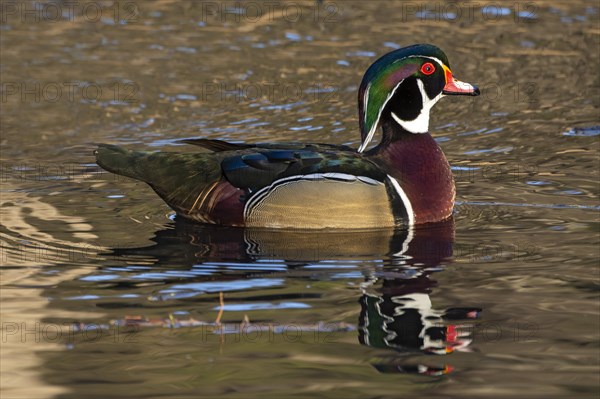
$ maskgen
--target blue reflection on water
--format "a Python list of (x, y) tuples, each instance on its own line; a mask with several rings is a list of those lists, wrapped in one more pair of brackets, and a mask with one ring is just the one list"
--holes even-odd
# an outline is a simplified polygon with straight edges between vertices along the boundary
[[(267, 310), (290, 309), (302, 309), (311, 308), (311, 306), (307, 304), (298, 302), (282, 302), (277, 304), (265, 302), (264, 303), (232, 304), (225, 304), (223, 308), (226, 311), (239, 311), (262, 310)], [(220, 310), (221, 306), (217, 306), (212, 309), (215, 310)]]

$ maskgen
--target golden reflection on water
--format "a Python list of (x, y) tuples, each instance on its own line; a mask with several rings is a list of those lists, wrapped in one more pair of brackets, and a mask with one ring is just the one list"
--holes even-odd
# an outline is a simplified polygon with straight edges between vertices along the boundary
[[(39, 197), (27, 196), (15, 191), (4, 191), (2, 195), (1, 203), (2, 237), (0, 244), (2, 248), (1, 257), (2, 265), (0, 278), (3, 287), (0, 291), (0, 302), (2, 302), (2, 347), (3, 361), (1, 386), (5, 395), (16, 397), (48, 397), (65, 393), (67, 389), (57, 386), (47, 386), (39, 377), (40, 358), (36, 354), (43, 351), (54, 351), (62, 349), (61, 343), (46, 339), (55, 331), (43, 321), (49, 315), (43, 310), (47, 304), (47, 299), (43, 294), (44, 287), (75, 279), (87, 273), (82, 264), (79, 268), (73, 264), (73, 259), (89, 255), (90, 251), (100, 251), (104, 248), (78, 245), (73, 239), (89, 239), (98, 238), (92, 233), (88, 233), (93, 228), (80, 217), (63, 215), (56, 208)], [(71, 232), (71, 240), (59, 238), (40, 230), (40, 224), (34, 221), (51, 224), (56, 223), (66, 224)], [(39, 272), (52, 266), (70, 264), (74, 266), (53, 276), (41, 276)], [(88, 318), (93, 313), (64, 310), (60, 314), (66, 318)]]

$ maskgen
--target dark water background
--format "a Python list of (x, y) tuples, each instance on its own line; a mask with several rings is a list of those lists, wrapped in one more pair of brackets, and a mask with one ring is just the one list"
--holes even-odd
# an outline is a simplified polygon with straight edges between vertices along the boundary
[[(597, 397), (599, 390), (599, 157), (599, 7), (592, 1), (545, 1), (508, 3), (363, 1), (255, 3), (171, 1), (82, 1), (74, 8), (66, 2), (2, 1), (0, 34), (2, 218), (1, 236), (2, 398), (213, 397), (249, 398), (326, 397)], [(457, 174), (457, 203), (454, 221), (410, 232), (317, 233), (249, 231), (192, 225), (175, 219), (164, 203), (144, 184), (103, 172), (95, 165), (92, 150), (101, 142), (162, 151), (191, 151), (174, 141), (190, 137), (221, 138), (244, 142), (296, 140), (358, 145), (356, 90), (364, 71), (380, 54), (418, 41), (436, 44), (447, 53), (456, 77), (480, 85), (483, 95), (477, 98), (446, 98), (435, 107), (430, 127)], [(225, 305), (218, 324), (221, 292)]]

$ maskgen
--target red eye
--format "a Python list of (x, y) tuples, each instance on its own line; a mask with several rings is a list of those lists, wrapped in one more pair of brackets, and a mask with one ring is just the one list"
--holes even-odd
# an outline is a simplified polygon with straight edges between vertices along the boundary
[(426, 75), (430, 75), (435, 72), (435, 68), (433, 64), (431, 63), (424, 63), (421, 68), (421, 72)]

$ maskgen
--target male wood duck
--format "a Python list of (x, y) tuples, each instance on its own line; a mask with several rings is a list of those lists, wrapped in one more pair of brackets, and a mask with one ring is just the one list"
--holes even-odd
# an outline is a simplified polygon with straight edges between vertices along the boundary
[[(358, 150), (345, 146), (326, 144), (277, 143), (271, 144), (236, 144), (218, 140), (192, 139), (182, 141), (212, 151), (195, 153), (162, 153), (131, 151), (112, 145), (101, 145), (95, 153), (99, 165), (108, 171), (143, 181), (150, 185), (167, 204), (181, 216), (200, 222), (234, 226), (313, 229), (318, 228), (373, 228), (420, 224), (443, 220), (451, 216), (455, 194), (453, 176), (448, 162), (439, 146), (428, 132), (430, 109), (444, 95), (479, 95), (478, 87), (454, 79), (446, 55), (434, 45), (421, 44), (398, 49), (383, 56), (368, 68), (361, 82), (358, 97), (361, 144)], [(366, 150), (380, 126), (382, 130), (382, 140), (376, 147)]]

